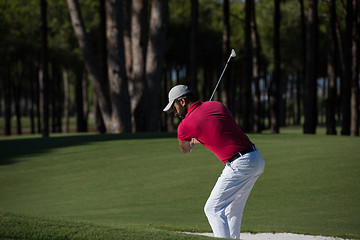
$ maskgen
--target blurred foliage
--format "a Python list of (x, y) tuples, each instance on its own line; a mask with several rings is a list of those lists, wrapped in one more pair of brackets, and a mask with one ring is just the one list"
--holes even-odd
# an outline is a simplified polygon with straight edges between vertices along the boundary
[[(0, 63), (0, 88), (5, 86), (4, 79), (10, 79), (26, 89), (31, 81), (37, 82), (37, 71), (39, 63), (41, 43), (40, 36), (40, 0), (1, 0), (0, 5)], [(65, 69), (69, 70), (70, 82), (73, 86), (76, 77), (84, 68), (82, 57), (70, 20), (66, 1), (48, 1), (47, 17), (48, 21), (48, 37), (50, 77), (53, 75), (51, 66), (56, 65), (60, 70)], [(222, 42), (223, 12), (222, 1), (216, 0), (199, 0), (198, 29), (198, 73), (204, 71), (205, 64), (211, 64), (210, 69), (214, 69), (214, 75), (219, 76), (222, 69)], [(170, 0), (169, 5), (169, 22), (167, 32), (165, 60), (164, 65), (183, 70), (189, 65), (190, 53), (191, 7), (191, 0)], [(283, 76), (293, 76), (302, 70), (302, 54), (303, 50), (300, 5), (299, 1), (281, 1), (281, 27), (280, 32), (281, 60)], [(257, 28), (260, 40), (260, 59), (262, 72), (273, 72), (273, 34), (274, 0), (257, 0), (255, 4)], [(245, 10), (245, 1), (239, 0), (230, 2), (230, 47), (235, 49), (238, 57), (234, 60), (238, 63), (240, 75), (242, 70), (244, 46)], [(100, 1), (88, 0), (79, 0), (82, 13), (86, 28), (94, 54), (100, 64), (101, 48), (100, 39), (101, 35), (100, 22)], [(329, 13), (327, 1), (319, 1), (319, 47), (318, 51), (319, 69), (318, 77), (326, 76), (328, 29)], [(337, 11), (340, 29), (343, 34), (345, 28), (345, 12), (343, 4), (340, 0), (337, 4)], [(308, 10), (307, 1), (304, 1), (305, 18)], [(204, 81), (204, 76), (199, 74), (200, 86)]]
[[(37, 62), (39, 57), (40, 41), (40, 5), (38, 0), (2, 0), (0, 4), (0, 29), (2, 33), (0, 37), (1, 46), (0, 51), (3, 65), (11, 65), (20, 59), (31, 58), (31, 62)], [(60, 62), (65, 67), (77, 66), (82, 59), (69, 17), (66, 1), (48, 1), (48, 14), (49, 44), (50, 58)], [(303, 49), (301, 41), (301, 33), (300, 8), (299, 1), (283, 1), (281, 5), (281, 48), (282, 66), (285, 71), (291, 73), (301, 68), (301, 53)], [(185, 0), (171, 0), (170, 7), (169, 25), (167, 39), (167, 61), (186, 65), (189, 58), (189, 38), (191, 15), (191, 1)], [(199, 9), (199, 60), (206, 58), (221, 56), (222, 28), (223, 17), (222, 2), (215, 0), (199, 0)], [(261, 55), (264, 62), (268, 64), (268, 71), (272, 71), (273, 45), (273, 1), (269, 0), (255, 1), (257, 27), (261, 42)], [(79, 0), (87, 32), (91, 40), (91, 44), (95, 53), (99, 57), (100, 26), (99, 1), (85, 0)], [(231, 47), (236, 49), (240, 56), (243, 51), (244, 41), (244, 22), (245, 14), (244, 9), (245, 3), (241, 1), (230, 1)], [(320, 69), (324, 69), (327, 43), (328, 8), (325, 1), (319, 1), (319, 55)], [(344, 30), (344, 12), (342, 4), (338, 4), (338, 17), (340, 21), (340, 25)], [(307, 9), (305, 0), (305, 15)]]

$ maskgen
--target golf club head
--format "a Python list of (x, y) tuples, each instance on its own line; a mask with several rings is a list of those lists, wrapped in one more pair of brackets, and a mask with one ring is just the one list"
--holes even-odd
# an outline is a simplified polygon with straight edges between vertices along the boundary
[(235, 50), (233, 48), (231, 52), (231, 57), (235, 57), (236, 55)]

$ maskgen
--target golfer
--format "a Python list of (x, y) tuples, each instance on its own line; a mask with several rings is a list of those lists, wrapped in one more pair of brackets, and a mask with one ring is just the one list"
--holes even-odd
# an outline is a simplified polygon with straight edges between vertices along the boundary
[(215, 237), (224, 238), (231, 238), (240, 239), (241, 220), (245, 204), (251, 190), (259, 176), (263, 173), (265, 162), (259, 151), (249, 139), (242, 131), (236, 123), (230, 111), (221, 103), (216, 101), (206, 102), (196, 101), (187, 86), (183, 85), (177, 85), (170, 90), (169, 95), (169, 102), (163, 111), (168, 112), (173, 112), (175, 116), (182, 118), (177, 130), (179, 146), (182, 153), (189, 153), (195, 144), (202, 144), (214, 153), (225, 165), (221, 175), (218, 179), (205, 205), (204, 210), (213, 231)]

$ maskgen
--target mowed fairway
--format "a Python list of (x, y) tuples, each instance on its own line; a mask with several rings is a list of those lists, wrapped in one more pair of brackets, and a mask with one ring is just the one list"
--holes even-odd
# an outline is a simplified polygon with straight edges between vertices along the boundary
[[(178, 148), (176, 136), (172, 134), (130, 134), (128, 135), (85, 135), (57, 136), (46, 139), (38, 138), (2, 138), (0, 144), (0, 211), (59, 220), (87, 222), (91, 224), (113, 227), (131, 227), (145, 229), (162, 229), (174, 231), (211, 231), (202, 208), (223, 167), (222, 163), (208, 150), (202, 146), (198, 146), (188, 155), (181, 154)], [(260, 150), (266, 161), (265, 171), (256, 184), (248, 200), (243, 217), (242, 231), (265, 232), (288, 232), (345, 237), (360, 239), (360, 139), (352, 137), (316, 135), (304, 135), (297, 131), (290, 131), (277, 135), (265, 134), (249, 136)]]

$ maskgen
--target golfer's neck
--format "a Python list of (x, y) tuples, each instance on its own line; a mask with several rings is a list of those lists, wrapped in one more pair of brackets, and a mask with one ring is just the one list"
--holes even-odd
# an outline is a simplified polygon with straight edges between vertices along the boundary
[(189, 101), (186, 106), (187, 110), (189, 109), (194, 102), (195, 101)]

